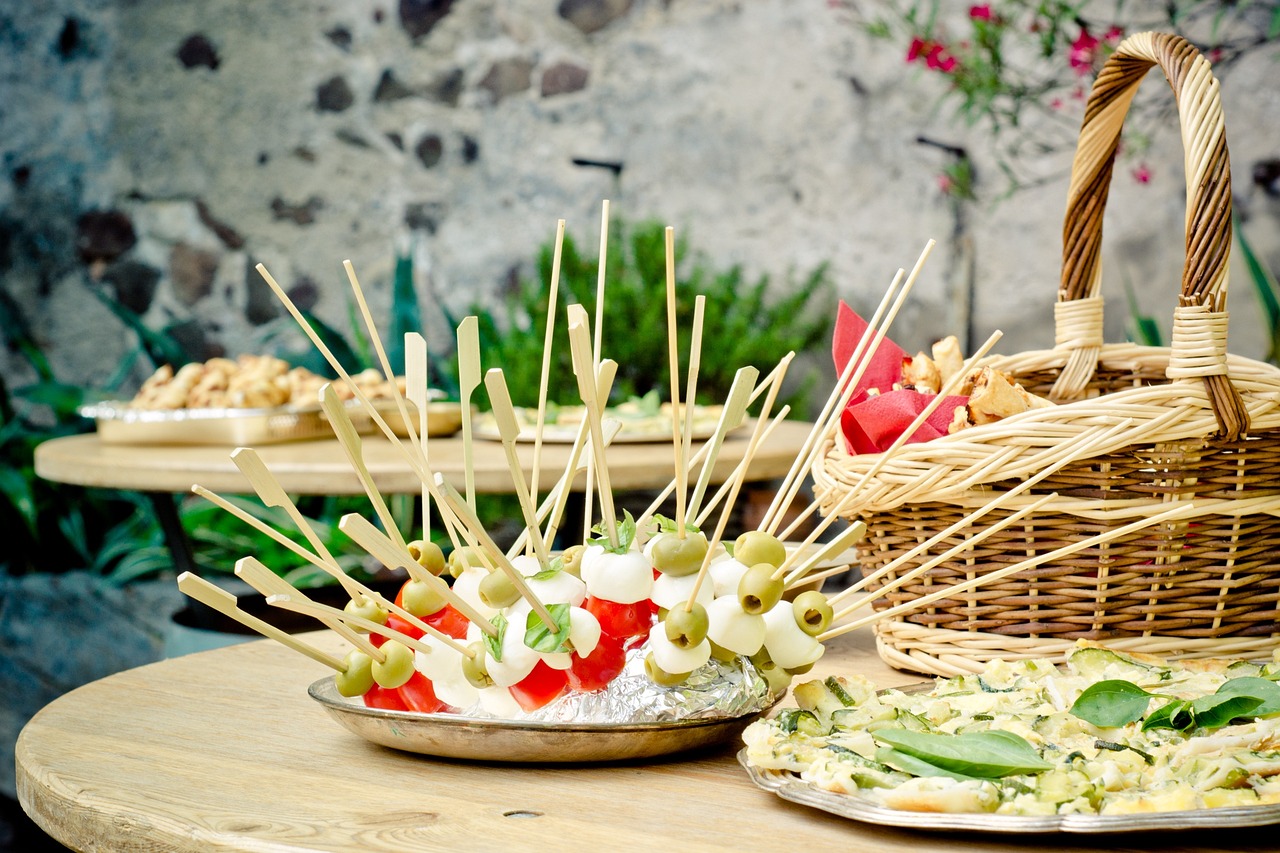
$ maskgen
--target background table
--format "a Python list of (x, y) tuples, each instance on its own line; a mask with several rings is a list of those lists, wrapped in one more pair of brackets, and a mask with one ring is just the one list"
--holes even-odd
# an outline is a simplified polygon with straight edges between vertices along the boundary
[[(43, 709), (22, 731), (16, 747), (18, 793), (23, 806), (47, 832), (74, 849), (126, 851), (289, 850), (661, 850), (684, 851), (798, 849), (885, 853), (1039, 851), (1049, 846), (1062, 853), (1088, 850), (1275, 851), (1275, 828), (1087, 837), (1069, 835), (1013, 837), (918, 832), (860, 824), (782, 800), (755, 787), (735, 761), (736, 745), (693, 756), (610, 766), (503, 766), (438, 760), (377, 747), (346, 731), (306, 694), (306, 686), (328, 670), (267, 640), (172, 659), (112, 676), (62, 696)], [(885, 687), (918, 681), (919, 677), (891, 670), (876, 657), (870, 633), (865, 629), (835, 641), (813, 675), (860, 671)], [(336, 639), (321, 633), (316, 641), (337, 647)]]

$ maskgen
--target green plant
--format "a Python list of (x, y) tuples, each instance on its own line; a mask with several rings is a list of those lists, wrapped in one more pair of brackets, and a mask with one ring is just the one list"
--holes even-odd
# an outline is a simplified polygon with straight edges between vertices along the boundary
[(1258, 258), (1252, 246), (1245, 237), (1237, 219), (1234, 230), (1250, 279), (1261, 305), (1263, 320), (1267, 333), (1268, 349), (1264, 359), (1274, 364), (1280, 364), (1280, 286), (1275, 277)]
[[(739, 265), (718, 271), (691, 253), (684, 237), (676, 240), (676, 307), (681, 364), (687, 364), (695, 299), (700, 294), (706, 299), (698, 398), (704, 402), (722, 402), (738, 368), (749, 364), (767, 372), (790, 350), (799, 354), (828, 344), (834, 317), (834, 289), (824, 264), (774, 294), (767, 274), (750, 281)], [(602, 355), (619, 363), (612, 398), (619, 401), (656, 391), (665, 399), (669, 378), (664, 225), (656, 222), (627, 223), (611, 221), (607, 257)], [(533, 407), (537, 403), (554, 247), (547, 243), (539, 250), (537, 280), (520, 279), (495, 311), (478, 304), (471, 307), (479, 322), (483, 366), (503, 368), (515, 404)], [(579, 400), (572, 366), (565, 311), (569, 303), (581, 303), (593, 319), (595, 314), (598, 258), (583, 256), (573, 238), (566, 234), (562, 253), (558, 315), (554, 331), (548, 399), (555, 404), (571, 404)], [(810, 375), (779, 399), (801, 416), (814, 380)], [(456, 356), (449, 357), (450, 369), (456, 372)], [(455, 328), (459, 317), (445, 316)]]

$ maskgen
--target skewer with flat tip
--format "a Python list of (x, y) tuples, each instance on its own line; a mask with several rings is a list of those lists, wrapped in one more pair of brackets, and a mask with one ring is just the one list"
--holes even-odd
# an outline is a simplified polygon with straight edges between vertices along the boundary
[(547, 545), (542, 536), (535, 503), (536, 497), (531, 493), (516, 451), (516, 444), (521, 431), (502, 369), (494, 368), (486, 372), (484, 383), (487, 389), (492, 411), (508, 464), (518, 503), (521, 509), (529, 539), (539, 564), (545, 567), (550, 560)]

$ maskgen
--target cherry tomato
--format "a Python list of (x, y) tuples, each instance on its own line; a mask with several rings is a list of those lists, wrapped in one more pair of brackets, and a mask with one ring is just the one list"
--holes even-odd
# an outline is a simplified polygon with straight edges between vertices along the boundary
[(565, 671), (553, 669), (540, 659), (527, 677), (509, 688), (510, 693), (525, 711), (530, 712), (546, 705), (563, 694), (568, 686), (568, 677)]
[(364, 703), (368, 707), (389, 710), (409, 710), (397, 689), (386, 689), (375, 684), (363, 696)]
[(395, 630), (413, 639), (420, 639), (425, 632), (418, 628), (406, 620), (393, 613), (388, 616), (387, 627)]
[(451, 605), (447, 605), (435, 613), (425, 617), (423, 621), (445, 634), (456, 639), (462, 639), (466, 637), (470, 621), (459, 611)]
[(425, 713), (433, 713), (448, 709), (445, 703), (438, 699), (434, 691), (431, 681), (421, 673), (415, 671), (408, 682), (397, 689), (401, 699), (409, 710)]
[(581, 657), (575, 653), (572, 657), (572, 665), (567, 674), (569, 686), (574, 690), (581, 692), (593, 692), (604, 689), (623, 669), (625, 662), (625, 653), (621, 639), (602, 634), (596, 648), (587, 657)]
[(653, 622), (657, 607), (648, 598), (632, 604), (621, 604), (604, 599), (588, 596), (584, 602), (583, 607), (594, 615), (600, 623), (603, 634), (622, 639), (626, 639), (647, 634)]

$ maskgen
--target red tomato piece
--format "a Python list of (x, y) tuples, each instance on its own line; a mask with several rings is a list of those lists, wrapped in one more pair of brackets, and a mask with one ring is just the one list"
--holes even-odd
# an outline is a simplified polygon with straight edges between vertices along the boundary
[(413, 639), (418, 639), (422, 637), (425, 632), (412, 624), (405, 619), (393, 613), (389, 615), (386, 625), (389, 628), (400, 632)]
[(433, 713), (448, 709), (445, 703), (438, 699), (434, 691), (431, 681), (421, 673), (415, 671), (409, 681), (397, 689), (401, 698), (407, 709), (423, 713)]
[(469, 625), (469, 619), (451, 605), (447, 605), (435, 613), (425, 617), (423, 621), (445, 634), (456, 639), (462, 639), (466, 637)]
[(409, 710), (397, 689), (386, 689), (375, 684), (363, 695), (363, 701), (367, 707), (389, 710)]
[(511, 694), (525, 711), (530, 712), (546, 705), (566, 692), (568, 685), (568, 677), (565, 671), (553, 669), (540, 659), (527, 677), (509, 688)]
[(645, 599), (632, 604), (622, 604), (599, 598), (588, 596), (584, 602), (583, 607), (594, 615), (600, 624), (603, 634), (622, 639), (643, 635), (647, 635), (656, 613), (656, 607), (651, 600)]
[(623, 669), (625, 662), (625, 651), (621, 639), (602, 634), (599, 643), (589, 656), (581, 657), (575, 653), (572, 657), (572, 666), (567, 672), (569, 686), (575, 691), (584, 692), (593, 692), (604, 689)]

